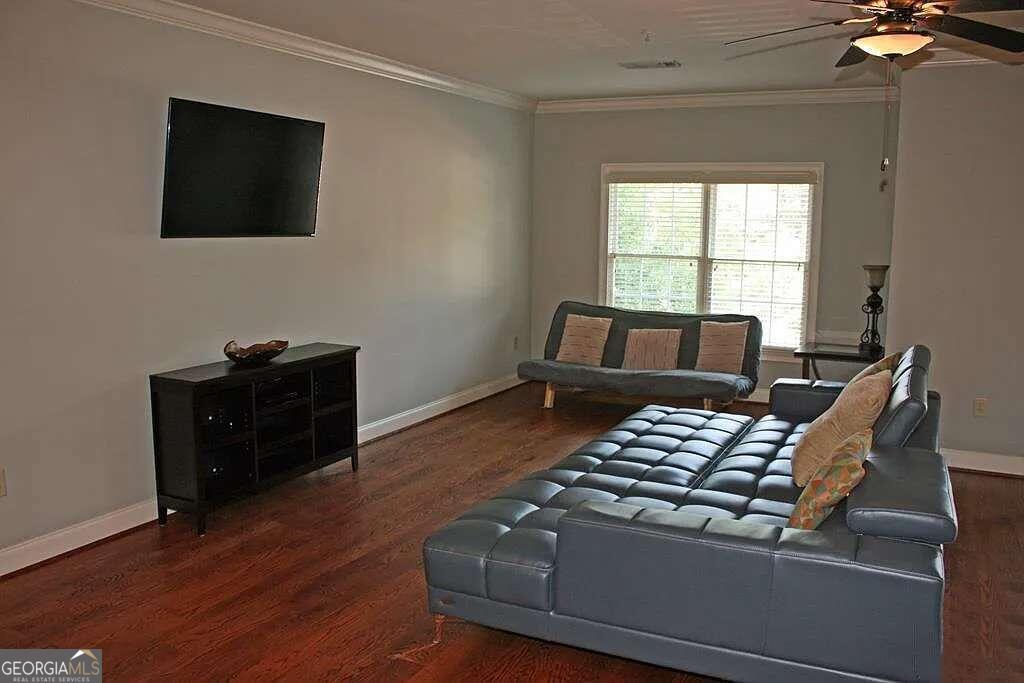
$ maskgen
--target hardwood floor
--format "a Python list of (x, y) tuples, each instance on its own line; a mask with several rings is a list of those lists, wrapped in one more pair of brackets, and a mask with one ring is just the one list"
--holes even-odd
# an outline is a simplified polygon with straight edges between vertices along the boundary
[[(593, 680), (698, 681), (706, 679), (458, 622), (448, 624), (441, 644), (408, 661), (389, 658), (391, 654), (430, 641), (434, 628), (426, 607), (420, 543), (427, 534), (481, 498), (554, 461), (634, 410), (634, 406), (596, 402), (560, 391), (554, 411), (541, 410), (543, 385), (524, 385), (364, 447), (358, 474), (342, 463), (213, 513), (206, 537), (195, 537), (189, 516), (173, 514), (163, 530), (154, 524), (0, 581), (0, 647), (102, 647), (107, 680), (473, 680), (550, 681)], [(961, 523), (961, 538), (947, 549), (946, 679), (950, 681), (1024, 680), (1024, 481), (955, 472), (953, 477)]]

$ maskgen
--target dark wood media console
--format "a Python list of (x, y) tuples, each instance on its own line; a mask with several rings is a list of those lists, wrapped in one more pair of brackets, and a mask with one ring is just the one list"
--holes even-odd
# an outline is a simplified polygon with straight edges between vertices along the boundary
[(241, 367), (227, 361), (150, 375), (159, 523), (165, 525), (168, 509), (195, 513), (197, 533), (205, 534), (207, 513), (218, 505), (350, 457), (354, 472), (358, 467), (356, 381), (356, 354), (360, 347), (315, 343), (289, 349), (268, 364), (257, 367)]

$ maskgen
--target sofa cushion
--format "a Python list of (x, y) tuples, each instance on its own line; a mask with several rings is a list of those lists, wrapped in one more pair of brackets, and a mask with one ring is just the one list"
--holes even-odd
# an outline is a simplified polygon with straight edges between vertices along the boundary
[(699, 502), (706, 506), (717, 507), (730, 513), (733, 519), (781, 527), (786, 527), (795, 505), (803, 490), (796, 486), (791, 475), (791, 459), (794, 445), (809, 425), (771, 415), (767, 415), (755, 422), (730, 450), (708, 471), (699, 487), (688, 496), (687, 504)]
[(814, 420), (796, 446), (793, 456), (793, 476), (797, 486), (804, 486), (817, 469), (830, 460), (837, 447), (851, 436), (872, 426), (885, 406), (892, 389), (892, 373), (887, 370), (864, 378), (846, 386), (832, 405), (824, 413)]
[(605, 346), (611, 325), (611, 318), (602, 318), (571, 314), (567, 317), (556, 360), (564, 362), (592, 366), (601, 366)]
[(695, 368), (699, 371), (722, 372), (738, 374), (742, 369), (746, 339), (750, 323), (725, 323), (710, 321), (702, 321), (700, 327), (699, 350)]
[(584, 366), (549, 360), (532, 360), (519, 363), (518, 372), (520, 378), (586, 389), (611, 391), (629, 395), (653, 395), (671, 397), (691, 397), (708, 398), (725, 402), (748, 396), (754, 389), (754, 383), (746, 376), (688, 370), (626, 370), (615, 368)]
[(632, 329), (628, 332), (622, 368), (629, 370), (668, 370), (677, 368), (680, 342), (682, 333), (682, 329)]
[(863, 463), (871, 446), (871, 430), (864, 430), (852, 436), (840, 445), (829, 462), (825, 464), (813, 475), (801, 494), (789, 519), (788, 526), (792, 528), (809, 529), (817, 529), (836, 507), (864, 478), (865, 472)]
[(638, 412), (549, 468), (532, 474), (477, 505), (427, 539), (423, 550), (429, 585), (434, 587), (491, 599), (533, 609), (546, 610), (552, 607), (551, 589), (555, 555), (557, 519), (567, 510), (583, 502), (623, 502), (655, 509), (705, 511), (709, 516), (732, 517), (747, 504), (745, 499), (723, 493), (695, 491), (694, 487), (712, 465), (721, 459), (754, 422), (750, 417), (692, 409), (678, 409), (653, 405)]

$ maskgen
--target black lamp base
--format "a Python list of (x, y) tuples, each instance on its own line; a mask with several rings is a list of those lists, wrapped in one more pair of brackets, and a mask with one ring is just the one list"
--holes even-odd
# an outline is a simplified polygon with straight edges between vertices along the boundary
[(860, 353), (872, 359), (880, 359), (884, 354), (884, 347), (879, 344), (875, 344), (867, 342), (860, 342), (859, 347)]
[(871, 293), (862, 308), (867, 317), (867, 323), (864, 331), (861, 336), (859, 348), (862, 353), (872, 358), (880, 358), (884, 352), (878, 327), (878, 320), (880, 315), (884, 310), (882, 297), (878, 294), (880, 287), (869, 287)]

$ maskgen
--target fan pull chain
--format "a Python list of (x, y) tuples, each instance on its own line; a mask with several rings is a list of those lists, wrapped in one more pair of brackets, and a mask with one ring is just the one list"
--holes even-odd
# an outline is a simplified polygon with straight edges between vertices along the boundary
[(888, 180), (885, 176), (890, 166), (890, 160), (888, 154), (888, 147), (891, 113), (891, 106), (890, 91), (892, 86), (894, 57), (889, 57), (886, 62), (886, 71), (885, 84), (883, 95), (885, 104), (883, 118), (883, 128), (880, 171), (883, 175), (879, 185), (880, 192), (884, 192), (888, 185)]

